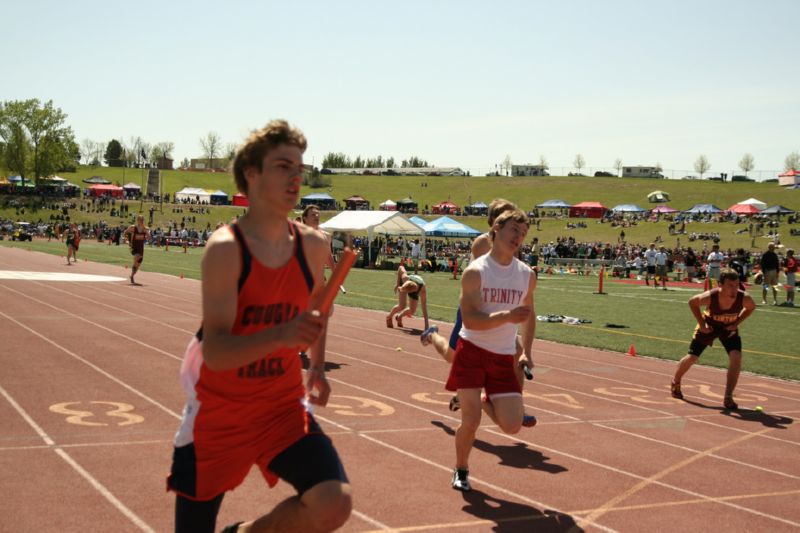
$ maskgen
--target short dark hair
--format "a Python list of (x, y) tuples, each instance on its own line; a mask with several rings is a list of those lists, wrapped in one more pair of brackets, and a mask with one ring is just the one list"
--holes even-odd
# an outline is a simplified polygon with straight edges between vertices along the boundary
[(266, 126), (258, 130), (253, 131), (243, 145), (239, 147), (231, 165), (232, 170), (237, 188), (242, 194), (247, 194), (247, 183), (243, 173), (247, 167), (253, 167), (260, 171), (262, 170), (263, 160), (269, 151), (282, 144), (296, 145), (304, 153), (307, 147), (307, 141), (303, 133), (298, 129), (289, 125), (286, 120), (279, 119), (270, 121)]
[(310, 211), (315, 209), (320, 212), (320, 207), (315, 204), (308, 204), (303, 210), (301, 215), (301, 219), (304, 223), (307, 216)]

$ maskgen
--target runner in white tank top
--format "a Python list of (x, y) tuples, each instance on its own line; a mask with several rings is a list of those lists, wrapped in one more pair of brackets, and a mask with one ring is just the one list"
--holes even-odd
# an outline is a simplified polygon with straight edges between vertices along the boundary
[[(522, 426), (524, 411), (520, 386), (515, 373), (515, 367), (524, 363), (533, 368), (531, 351), (535, 328), (535, 315), (533, 301), (536, 279), (534, 271), (515, 257), (526, 237), (529, 223), (526, 215), (518, 209), (501, 213), (492, 228), (493, 241), (491, 251), (469, 265), (462, 278), (461, 307), (463, 324), (446, 388), (457, 392), (461, 408), (461, 423), (456, 432), (456, 468), (453, 475), (452, 488), (464, 491), (470, 490), (468, 478), (468, 459), (484, 410), (506, 434), (516, 434)], [(517, 328), (522, 323), (522, 355), (515, 357)], [(481, 401), (481, 390), (485, 389), (490, 401)]]
[[(502, 265), (492, 258), (491, 254), (487, 254), (474, 261), (469, 268), (480, 272), (480, 290), (481, 298), (479, 310), (487, 315), (503, 311), (510, 311), (524, 304), (523, 299), (528, 292), (532, 271), (525, 263), (513, 256), (509, 265)], [(511, 321), (489, 329), (472, 329), (465, 325), (461, 328), (460, 337), (488, 351), (512, 356), (516, 354), (516, 337), (519, 326)]]

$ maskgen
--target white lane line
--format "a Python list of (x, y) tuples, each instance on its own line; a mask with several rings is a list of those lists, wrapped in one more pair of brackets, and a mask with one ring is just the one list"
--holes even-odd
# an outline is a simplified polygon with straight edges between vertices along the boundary
[[(627, 473), (621, 470), (598, 463), (594, 463), (591, 461), (575, 456), (571, 456), (568, 454), (563, 453), (565, 452), (560, 452), (556, 450), (549, 449), (544, 447), (538, 446), (540, 448), (544, 449), (551, 452), (551, 453), (555, 453), (568, 456), (580, 461), (588, 462), (591, 464), (595, 464), (601, 467), (606, 468), (626, 474), (630, 475), (639, 479), (646, 479), (631, 473)], [(708, 499), (710, 501), (714, 499), (703, 495), (694, 493), (690, 491), (683, 491), (695, 496)], [(487, 430), (500, 436), (509, 438), (505, 434), (491, 430)], [(667, 486), (676, 490), (683, 490), (676, 487), (672, 487), (667, 485), (660, 482), (656, 483)], [(757, 511), (753, 511), (746, 508), (740, 508), (743, 510), (754, 513), (759, 514)], [(435, 381), (430, 378), (423, 376), (417, 376), (423, 379)], [(656, 410), (642, 407), (642, 408), (651, 411), (661, 412)], [(388, 346), (383, 346), (378, 345), (378, 346), (388, 350)], [(375, 394), (381, 396), (378, 392), (372, 391)], [(747, 466), (752, 466), (745, 463), (740, 464)], [(527, 443), (537, 447), (534, 443)], [(739, 508), (739, 506), (734, 506), (736, 505), (730, 504), (733, 506)], [(346, 382), (342, 382), (343, 384), (348, 385)], [(342, 356), (347, 357), (342, 354), (337, 354)], [(434, 380), (438, 383), (440, 380)], [(368, 388), (363, 390), (369, 390)], [(665, 413), (668, 414), (673, 414), (671, 413)], [(780, 519), (775, 518), (779, 521)], [(627, 383), (626, 381), (622, 383)], [(747, 431), (743, 433), (748, 433)], [(384, 365), (379, 365), (382, 366)], [(386, 367), (389, 368), (391, 367)], [(360, 387), (355, 387), (358, 388)], [(641, 406), (636, 406), (639, 407)], [(521, 441), (524, 442), (526, 441)]]
[(0, 385), (0, 393), (18, 413), (34, 430), (48, 446), (52, 447), (54, 452), (80, 475), (115, 508), (125, 516), (142, 531), (155, 533), (155, 530), (126, 506), (117, 498), (101, 483), (72, 458), (67, 452), (60, 448), (20, 405), (16, 402), (4, 388)]
[[(105, 371), (78, 355), (25, 325), (14, 319), (0, 310), (0, 315), (6, 318), (45, 341), (85, 364), (99, 373), (150, 403), (161, 409), (172, 416), (180, 420), (181, 415), (171, 410), (152, 398)], [(376, 527), (381, 527), (385, 529), (391, 529), (371, 517), (353, 508), (353, 514)], [(89, 321), (86, 321), (92, 324), (107, 330), (113, 334), (129, 339), (129, 337)], [(168, 353), (144, 343), (140, 343), (172, 358), (182, 360)], [(51, 440), (46, 442), (50, 445), (55, 445)], [(57, 448), (56, 452), (61, 452)], [(89, 476), (88, 471), (85, 475)], [(145, 531), (154, 531), (150, 529)]]

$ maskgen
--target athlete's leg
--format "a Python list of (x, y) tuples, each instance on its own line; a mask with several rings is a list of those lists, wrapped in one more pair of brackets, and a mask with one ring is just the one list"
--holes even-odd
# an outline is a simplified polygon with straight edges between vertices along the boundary
[(288, 498), (280, 503), (268, 514), (250, 523), (241, 524), (233, 531), (250, 533), (263, 532), (329, 532), (339, 528), (346, 522), (350, 515), (352, 508), (351, 490), (350, 485), (336, 480), (332, 480), (319, 483), (307, 491), (301, 497), (296, 496)]
[(434, 346), (437, 352), (447, 363), (452, 363), (454, 352), (451, 348), (449, 344), (447, 339), (443, 336), (437, 333), (432, 333), (430, 336), (430, 341)]
[(468, 460), (481, 419), (481, 388), (471, 388), (469, 389), (459, 389), (457, 392), (461, 409), (461, 423), (457, 429), (455, 437), (456, 453), (456, 468), (461, 469), (468, 469)]
[(735, 389), (737, 384), (741, 369), (742, 353), (738, 350), (733, 350), (728, 353), (729, 357), (729, 364), (727, 374), (725, 393), (725, 398), (732, 398)]
[(682, 378), (695, 363), (700, 359), (697, 355), (688, 354), (681, 359), (677, 368), (673, 379), (673, 383), (680, 385)]
[(175, 516), (175, 533), (214, 533), (216, 528), (216, 520), (224, 495), (224, 493), (211, 500), (207, 501), (199, 501), (191, 500), (180, 495), (176, 495)]
[(522, 396), (518, 394), (493, 396), (490, 401), (486, 401), (482, 402), (482, 408), (499, 427), (506, 434), (517, 434), (522, 426), (524, 413)]

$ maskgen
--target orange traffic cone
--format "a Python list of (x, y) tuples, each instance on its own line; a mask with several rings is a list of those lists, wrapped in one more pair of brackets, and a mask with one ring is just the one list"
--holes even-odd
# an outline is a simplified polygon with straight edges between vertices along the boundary
[(628, 356), (636, 357), (636, 353), (635, 348), (633, 344), (631, 344), (627, 353)]
[(126, 264), (125, 263), (124, 267), (127, 271), (128, 268), (128, 265)]
[(180, 279), (184, 279), (184, 274), (182, 271), (180, 274)]

